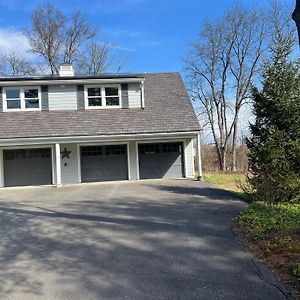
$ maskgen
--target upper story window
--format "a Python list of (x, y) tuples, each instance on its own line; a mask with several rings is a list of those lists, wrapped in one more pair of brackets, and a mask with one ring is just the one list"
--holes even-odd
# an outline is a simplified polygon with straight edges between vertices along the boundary
[(4, 110), (8, 111), (31, 110), (40, 110), (41, 105), (39, 104), (41, 103), (40, 88), (38, 87), (28, 87), (24, 88), (6, 88), (3, 90)]
[(90, 109), (105, 108), (110, 108), (121, 107), (121, 89), (119, 84), (114, 84), (116, 85), (86, 86), (85, 89), (85, 107)]

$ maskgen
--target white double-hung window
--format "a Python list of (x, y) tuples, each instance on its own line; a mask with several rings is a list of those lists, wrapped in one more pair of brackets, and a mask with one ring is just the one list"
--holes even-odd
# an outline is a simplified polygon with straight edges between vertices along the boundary
[(40, 110), (41, 108), (41, 97), (40, 88), (38, 87), (30, 87), (18, 88), (13, 87), (9, 88), (4, 88), (3, 91), (3, 107), (5, 111), (10, 111), (31, 110)]
[(85, 107), (88, 109), (111, 108), (114, 108), (121, 107), (121, 89), (119, 84), (116, 84), (112, 85), (101, 85), (85, 86)]

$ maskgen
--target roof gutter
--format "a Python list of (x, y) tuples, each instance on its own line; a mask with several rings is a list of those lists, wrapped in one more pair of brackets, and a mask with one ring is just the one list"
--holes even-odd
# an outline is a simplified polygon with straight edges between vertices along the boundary
[(136, 134), (112, 135), (83, 136), (68, 136), (48, 137), (26, 138), (20, 138), (0, 139), (0, 147), (18, 146), (35, 145), (46, 145), (60, 143), (93, 143), (124, 141), (131, 141), (140, 140), (138, 141), (147, 140), (155, 140), (177, 138), (183, 139), (186, 138), (195, 138), (201, 131), (190, 131), (188, 132), (160, 133)]
[(73, 78), (75, 79), (62, 79), (54, 80), (56, 79), (46, 80), (43, 79), (39, 80), (34, 80), (12, 81), (0, 81), (0, 86), (7, 86), (5, 87), (13, 86), (28, 85), (26, 86), (47, 85), (57, 85), (78, 84), (103, 84), (110, 83), (108, 84), (115, 83), (140, 83), (144, 81), (144, 78), (126, 78), (94, 79), (83, 79), (77, 78), (79, 79)]

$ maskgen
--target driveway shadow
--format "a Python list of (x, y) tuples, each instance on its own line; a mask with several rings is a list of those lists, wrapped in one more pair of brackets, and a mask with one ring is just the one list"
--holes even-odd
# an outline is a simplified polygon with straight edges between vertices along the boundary
[[(42, 189), (15, 195), (7, 193), (7, 200), (1, 193), (0, 212), (0, 299), (25, 299), (219, 299), (285, 299), (290, 296), (276, 282), (267, 270), (263, 268), (247, 253), (231, 231), (232, 220), (246, 204), (224, 194), (218, 196), (219, 191), (185, 181), (161, 181), (161, 182), (137, 184), (122, 186), (90, 186), (58, 190)], [(45, 193), (50, 199), (45, 203)]]

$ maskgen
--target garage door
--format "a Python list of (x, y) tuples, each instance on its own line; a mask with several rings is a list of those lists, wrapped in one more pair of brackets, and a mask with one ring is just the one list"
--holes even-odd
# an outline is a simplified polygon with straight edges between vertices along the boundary
[(35, 185), (52, 184), (52, 171), (51, 148), (43, 148), (41, 149), (28, 149), (6, 150), (3, 151), (4, 165), (4, 182), (5, 186), (16, 186)]
[(128, 179), (127, 147), (126, 145), (107, 145), (105, 146), (87, 146), (81, 147), (81, 176), (83, 182), (102, 181), (119, 180), (123, 180)]
[(174, 178), (183, 177), (183, 148), (182, 143), (154, 143), (150, 144), (139, 144), (139, 163), (140, 177), (141, 179), (160, 178)]

